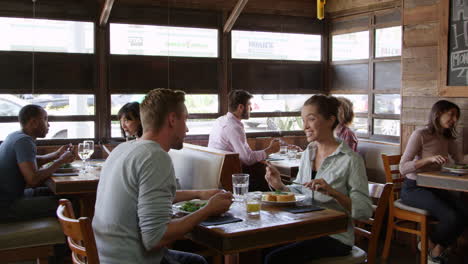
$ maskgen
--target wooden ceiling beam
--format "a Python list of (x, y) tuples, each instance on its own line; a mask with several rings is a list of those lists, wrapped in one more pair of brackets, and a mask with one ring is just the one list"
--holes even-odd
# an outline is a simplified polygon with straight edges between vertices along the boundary
[(223, 32), (226, 33), (230, 32), (238, 17), (244, 8), (248, 1), (249, 0), (238, 0), (237, 4), (236, 5), (231, 13), (224, 26)]
[(114, 0), (106, 0), (104, 4), (103, 5), (102, 11), (100, 16), (99, 25), (102, 27), (104, 27), (107, 23), (110, 16), (111, 11), (114, 3)]

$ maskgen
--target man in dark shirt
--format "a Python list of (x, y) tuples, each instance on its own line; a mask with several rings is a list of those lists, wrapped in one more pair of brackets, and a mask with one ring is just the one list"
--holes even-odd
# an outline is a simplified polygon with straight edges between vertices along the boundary
[[(8, 135), (4, 142), (0, 146), (0, 212), (1, 210), (0, 220), (7, 220), (28, 219), (37, 217), (50, 216), (54, 216), (57, 205), (56, 200), (47, 189), (46, 187), (38, 187), (48, 178), (61, 166), (74, 160), (73, 147), (70, 145), (61, 146), (57, 151), (44, 155), (37, 155), (35, 140), (46, 136), (49, 126), (47, 113), (42, 107), (35, 105), (27, 105), (20, 110), (18, 118), (22, 129)], [(51, 162), (50, 166), (40, 167), (48, 162)]]

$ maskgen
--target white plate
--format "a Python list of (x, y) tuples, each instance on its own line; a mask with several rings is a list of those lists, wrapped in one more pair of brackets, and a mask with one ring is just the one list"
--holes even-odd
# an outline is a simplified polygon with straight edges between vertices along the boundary
[[(264, 198), (264, 196), (263, 195), (268, 194), (274, 194), (274, 192), (265, 192), (263, 193), (262, 197), (262, 203), (266, 204), (277, 205), (293, 204), (297, 202), (299, 202), (305, 200), (306, 196), (302, 194), (295, 194), (295, 201), (286, 201), (282, 202), (274, 201), (267, 201), (263, 200)], [(290, 193), (292, 192), (287, 192)]]
[(453, 168), (449, 166), (443, 166), (443, 169), (453, 173), (468, 174), (468, 169), (459, 169)]
[(196, 199), (194, 200), (188, 201), (184, 201), (173, 204), (172, 207), (175, 212), (178, 212), (188, 214), (192, 213), (193, 212), (186, 211), (181, 208), (185, 205), (185, 203), (189, 202), (193, 202), (199, 204), (203, 203), (207, 203), (209, 201), (205, 200), (200, 200)]

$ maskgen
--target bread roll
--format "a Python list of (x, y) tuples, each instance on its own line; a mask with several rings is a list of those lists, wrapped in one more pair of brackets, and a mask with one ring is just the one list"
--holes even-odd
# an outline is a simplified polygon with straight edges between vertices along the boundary
[(276, 196), (273, 194), (265, 194), (264, 196), (264, 200), (267, 201), (277, 201)]
[(276, 201), (281, 202), (286, 202), (295, 201), (295, 195), (293, 193), (289, 193), (287, 194), (282, 194), (276, 195)]

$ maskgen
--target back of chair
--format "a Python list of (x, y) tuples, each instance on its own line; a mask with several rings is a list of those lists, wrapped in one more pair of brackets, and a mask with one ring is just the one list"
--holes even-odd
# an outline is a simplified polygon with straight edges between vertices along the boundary
[(62, 227), (63, 232), (67, 237), (68, 244), (72, 252), (72, 257), (73, 263), (80, 264), (86, 263), (91, 264), (99, 264), (99, 259), (95, 239), (92, 228), (90, 219), (86, 217), (82, 217), (76, 220), (71, 202), (66, 199), (61, 199), (56, 213)]
[[(401, 157), (401, 155), (388, 155), (382, 154), (382, 159), (385, 172), (386, 180), (387, 183), (394, 183), (394, 187), (393, 189), (395, 194), (399, 194), (401, 188), (401, 184), (405, 178), (401, 176), (399, 169), (399, 165)], [(392, 166), (394, 166), (393, 168), (392, 170)]]
[(378, 199), (377, 205), (374, 214), (374, 218), (369, 220), (369, 222), (372, 226), (370, 231), (363, 229), (359, 227), (355, 227), (355, 234), (363, 236), (369, 238), (367, 256), (367, 263), (372, 264), (376, 263), (377, 250), (378, 248), (379, 237), (383, 223), (389, 203), (390, 198), (392, 193), (393, 185), (392, 183), (381, 184), (379, 183), (369, 183), (369, 189), (370, 197)]

